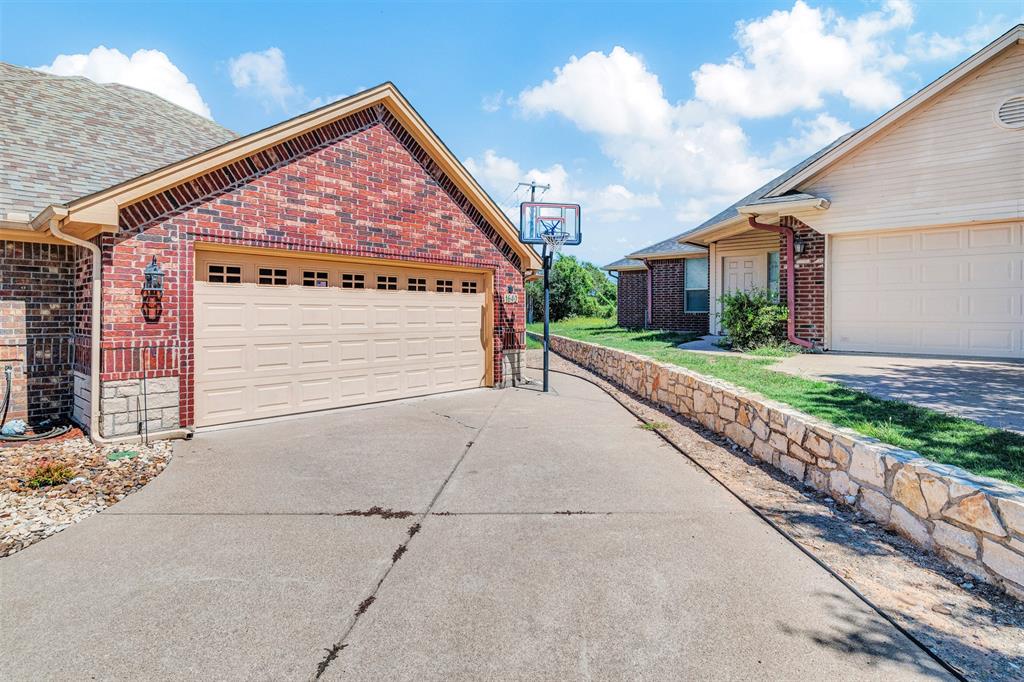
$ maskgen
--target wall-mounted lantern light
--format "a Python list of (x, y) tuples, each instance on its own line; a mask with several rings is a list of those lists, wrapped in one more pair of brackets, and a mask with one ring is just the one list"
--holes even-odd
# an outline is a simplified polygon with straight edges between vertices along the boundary
[(800, 238), (796, 238), (794, 241), (794, 251), (796, 255), (800, 255), (804, 253), (806, 246), (806, 242)]
[(142, 291), (145, 296), (160, 296), (163, 292), (163, 282), (165, 274), (158, 264), (155, 254), (150, 263), (143, 269), (144, 279), (144, 283)]

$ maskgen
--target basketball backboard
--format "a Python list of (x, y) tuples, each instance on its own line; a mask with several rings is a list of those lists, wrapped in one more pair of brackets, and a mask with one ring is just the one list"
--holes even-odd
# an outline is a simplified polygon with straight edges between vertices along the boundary
[(576, 204), (536, 202), (523, 202), (521, 206), (520, 227), (520, 240), (527, 244), (552, 244), (552, 242), (573, 246), (581, 243), (580, 217), (581, 213), (580, 205)]

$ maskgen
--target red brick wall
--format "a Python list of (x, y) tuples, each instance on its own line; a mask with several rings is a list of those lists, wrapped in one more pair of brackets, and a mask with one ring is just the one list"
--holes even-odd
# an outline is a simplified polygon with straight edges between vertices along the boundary
[[(9, 241), (0, 241), (0, 375), (8, 364), (13, 368), (13, 399), (6, 419), (20, 418), (35, 423), (48, 419), (69, 417), (73, 405), (71, 366), (73, 351), (76, 246)], [(0, 401), (6, 388), (6, 381), (0, 376)]]
[[(794, 317), (797, 336), (820, 345), (824, 344), (825, 320), (825, 237), (797, 219), (787, 216), (782, 218), (782, 225), (794, 228), (794, 236), (805, 241), (805, 252), (795, 257), (795, 310)], [(780, 234), (780, 291), (784, 301), (787, 284), (786, 243), (785, 237)]]
[(648, 266), (651, 270), (653, 299), (652, 303), (651, 328), (681, 331), (692, 331), (702, 334), (708, 334), (709, 320), (709, 313), (684, 313), (684, 259), (662, 260), (648, 260)]
[[(308, 135), (294, 144), (280, 145), (253, 158), (122, 210), (122, 233), (104, 238), (103, 380), (139, 377), (139, 359), (157, 370), (148, 375), (181, 375), (181, 424), (193, 424), (193, 275), (194, 241), (460, 265), (488, 269), (494, 273), (494, 325), (524, 329), (524, 287), (518, 257), (385, 110), (361, 113)], [(161, 316), (155, 321), (143, 320), (140, 293), (142, 269), (155, 253), (166, 274)], [(496, 340), (494, 361), (495, 381), (501, 381), (501, 347)], [(505, 292), (518, 294), (518, 304), (503, 304)], [(138, 346), (158, 347), (157, 351), (139, 354)], [(201, 193), (212, 188), (213, 198), (203, 198)]]
[(623, 271), (619, 273), (617, 291), (617, 322), (620, 327), (629, 328), (643, 328), (645, 324), (646, 300), (647, 296), (646, 271)]

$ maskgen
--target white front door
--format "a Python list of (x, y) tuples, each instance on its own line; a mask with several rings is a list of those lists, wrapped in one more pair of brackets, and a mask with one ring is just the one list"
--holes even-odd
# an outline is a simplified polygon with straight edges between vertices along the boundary
[[(759, 256), (729, 256), (723, 258), (723, 292), (727, 294), (739, 291), (748, 292), (758, 287), (758, 258), (764, 258), (763, 254)], [(764, 288), (763, 283), (760, 288)]]

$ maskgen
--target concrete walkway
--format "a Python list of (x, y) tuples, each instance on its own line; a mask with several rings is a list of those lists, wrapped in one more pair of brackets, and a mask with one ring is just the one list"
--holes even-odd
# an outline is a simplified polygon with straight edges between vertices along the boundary
[[(599, 389), (578, 379), (555, 374), (551, 395), (526, 389), (470, 392), (203, 434), (176, 449), (175, 459), (156, 481), (111, 509), (0, 562), (0, 679), (501, 679), (947, 679), (935, 663), (827, 574), (636, 421)], [(383, 518), (373, 507), (410, 512), (405, 518)]]
[(1024, 434), (1024, 361), (1014, 360), (900, 356), (837, 352), (820, 354), (800, 354), (786, 358), (770, 368), (799, 376), (836, 381), (879, 397), (900, 400), (946, 413), (964, 417), (999, 428)]

